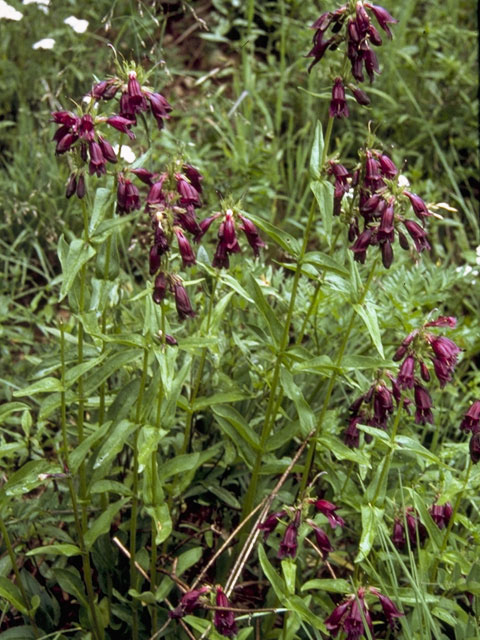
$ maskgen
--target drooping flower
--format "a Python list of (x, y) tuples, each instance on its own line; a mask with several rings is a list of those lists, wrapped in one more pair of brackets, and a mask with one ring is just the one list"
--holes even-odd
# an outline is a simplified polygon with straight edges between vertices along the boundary
[(173, 290), (177, 312), (181, 320), (185, 319), (188, 317), (194, 317), (195, 313), (192, 308), (191, 303), (185, 288), (181, 283), (181, 282), (177, 280), (173, 284)]
[(217, 607), (222, 607), (221, 610), (216, 609), (214, 616), (214, 625), (217, 632), (226, 637), (233, 638), (237, 633), (237, 628), (233, 611), (226, 609), (230, 607), (230, 602), (220, 586), (217, 586), (216, 591), (216, 603)]
[(414, 389), (414, 398), (416, 409), (415, 420), (417, 424), (424, 424), (428, 423), (433, 424), (433, 415), (431, 409), (433, 405), (430, 394), (426, 388), (415, 382)]
[(336, 77), (332, 89), (332, 97), (329, 109), (329, 114), (331, 118), (349, 118), (349, 112), (346, 100), (344, 87), (342, 77)]
[(288, 557), (295, 558), (298, 544), (297, 541), (298, 533), (298, 529), (300, 525), (301, 512), (299, 509), (295, 515), (293, 520), (287, 527), (281, 541), (277, 557), (281, 559)]
[(370, 587), (369, 591), (376, 596), (379, 600), (382, 607), (385, 618), (389, 625), (394, 628), (396, 619), (404, 616), (404, 613), (400, 612), (396, 606), (390, 598), (381, 593), (378, 589), (374, 587)]
[(326, 533), (311, 520), (306, 521), (312, 528), (314, 532), (318, 548), (321, 551), (323, 560), (327, 559), (328, 555), (333, 549), (330, 541)]
[(314, 504), (316, 510), (320, 512), (327, 517), (327, 518), (333, 530), (338, 526), (343, 527), (345, 523), (342, 517), (336, 514), (338, 507), (334, 504), (326, 500), (322, 499), (313, 500)]
[(264, 532), (264, 541), (266, 541), (271, 533), (273, 532), (277, 525), (279, 521), (287, 515), (287, 511), (283, 510), (281, 511), (272, 513), (262, 522), (258, 524), (258, 528)]
[(439, 528), (441, 529), (445, 528), (448, 524), (450, 520), (453, 513), (453, 509), (451, 504), (448, 502), (443, 505), (434, 504), (429, 508), (429, 512), (432, 518)]
[(480, 431), (480, 400), (475, 400), (465, 414), (460, 426), (460, 429), (466, 432), (476, 433)]
[(197, 607), (201, 606), (200, 599), (202, 595), (210, 590), (210, 588), (205, 586), (199, 589), (193, 590), (188, 592), (183, 595), (177, 607), (169, 612), (169, 617), (173, 619), (179, 619), (193, 612)]

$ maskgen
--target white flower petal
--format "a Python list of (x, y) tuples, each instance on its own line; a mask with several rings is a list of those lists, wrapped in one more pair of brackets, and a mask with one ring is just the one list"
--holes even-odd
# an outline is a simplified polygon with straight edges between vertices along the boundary
[(398, 186), (402, 187), (406, 187), (410, 186), (410, 183), (408, 179), (405, 175), (401, 174), (398, 179)]
[[(127, 145), (122, 145), (120, 152), (120, 158), (124, 160), (128, 163), (135, 162), (136, 156), (132, 149)], [(119, 148), (119, 144), (113, 144), (113, 148), (116, 154), (118, 154)]]
[(23, 0), (23, 3), (24, 5), (35, 4), (47, 6), (50, 4), (50, 0)]
[(48, 50), (49, 49), (53, 49), (53, 48), (55, 44), (55, 40), (52, 38), (45, 38), (38, 41), (32, 45), (33, 50), (42, 49)]
[(68, 16), (63, 22), (68, 25), (77, 33), (84, 33), (87, 29), (89, 24), (87, 20), (78, 19), (74, 16)]
[(7, 4), (4, 0), (0, 0), (0, 19), (5, 19), (17, 21), (21, 20), (23, 18), (23, 14), (10, 5)]

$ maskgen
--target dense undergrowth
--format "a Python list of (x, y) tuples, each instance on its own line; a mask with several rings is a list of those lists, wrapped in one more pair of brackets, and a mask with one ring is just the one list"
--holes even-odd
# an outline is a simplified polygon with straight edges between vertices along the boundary
[[(340, 12), (333, 1), (317, 7), (292, 0), (233, 2), (12, 2), (1, 21), (1, 202), (0, 538), (0, 638), (240, 638), (318, 639), (331, 637), (471, 640), (479, 637), (479, 565), (480, 354), (479, 319), (480, 235), (478, 201), (476, 26), (472, 3), (403, 0), (386, 7), (398, 23), (376, 5), (348, 2)], [(335, 45), (323, 50), (321, 33)]]

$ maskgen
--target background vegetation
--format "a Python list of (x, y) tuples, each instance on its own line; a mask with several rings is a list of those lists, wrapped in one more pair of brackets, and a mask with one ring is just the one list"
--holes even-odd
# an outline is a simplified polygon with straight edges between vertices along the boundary
[[(335, 69), (323, 60), (307, 75), (312, 22), (335, 3), (305, 3), (294, 0), (175, 2), (126, 1), (11, 3), (23, 19), (0, 19), (0, 147), (0, 258), (0, 440), (1, 473), (0, 638), (141, 638), (218, 636), (208, 625), (209, 612), (197, 611), (184, 626), (168, 621), (168, 610), (179, 602), (182, 584), (226, 584), (245, 539), (239, 531), (234, 543), (206, 572), (202, 570), (241, 520), (259, 450), (263, 454), (254, 503), (271, 494), (282, 473), (289, 470), (271, 510), (296, 503), (306, 457), (292, 463), (312, 427), (321, 419), (314, 469), (325, 473), (312, 487), (311, 498), (324, 497), (338, 505), (347, 527), (332, 534), (331, 568), (303, 546), (297, 564), (274, 559), (281, 537), (278, 532), (249, 557), (231, 600), (241, 613), (239, 638), (328, 638), (323, 622), (348, 591), (370, 583), (392, 598), (405, 613), (394, 630), (375, 620), (377, 637), (478, 639), (480, 577), (478, 563), (480, 473), (468, 463), (468, 441), (458, 428), (464, 413), (480, 394), (479, 273), (480, 265), (477, 27), (471, 0), (400, 0), (387, 7), (398, 20), (392, 41), (385, 39), (368, 110), (352, 103), (352, 117), (335, 126), (330, 151), (351, 167), (370, 129), (376, 133), (376, 147), (388, 153), (427, 203), (447, 203), (428, 227), (432, 251), (416, 261), (398, 249), (390, 271), (378, 266), (369, 294), (363, 288), (376, 256), (359, 267), (348, 258), (348, 241), (331, 233), (319, 214), (304, 249), (335, 257), (334, 266), (323, 257), (301, 266), (298, 256), (312, 201), (310, 160), (317, 121), (326, 122)], [(149, 301), (152, 287), (148, 274), (149, 225), (141, 211), (114, 228), (99, 227), (88, 269), (90, 314), (74, 308), (79, 275), (68, 292), (65, 283), (66, 248), (83, 233), (83, 211), (77, 198), (65, 200), (68, 164), (55, 158), (51, 112), (73, 108), (95, 81), (114, 73), (115, 53), (150, 70), (149, 84), (165, 95), (174, 108), (166, 130), (139, 137), (134, 150), (154, 171), (180, 153), (203, 174), (205, 216), (221, 209), (221, 197), (231, 197), (261, 228), (268, 247), (256, 261), (244, 247), (226, 272), (211, 268), (215, 233), (199, 249), (198, 262), (185, 276), (197, 317), (180, 323), (169, 300), (162, 312)], [(436, 424), (419, 427), (403, 413), (397, 442), (373, 429), (374, 441), (349, 450), (342, 439), (352, 401), (367, 390), (377, 369), (391, 366), (394, 351), (409, 332), (438, 314), (457, 317), (458, 327), (449, 334), (463, 351), (452, 383), (432, 393)], [(424, 544), (399, 552), (391, 543), (392, 522), (407, 505), (416, 508), (429, 533)], [(91, 565), (93, 594), (88, 593), (71, 491), (79, 497)], [(435, 502), (453, 504), (456, 516), (446, 531), (437, 530), (427, 510)], [(351, 306), (367, 297), (379, 326), (368, 331), (360, 318), (349, 328)], [(297, 270), (302, 270), (289, 334), (282, 334)], [(133, 567), (125, 551), (132, 544), (133, 503), (135, 507), (137, 561), (151, 584)], [(178, 339), (178, 349), (165, 350), (157, 331), (162, 327)], [(88, 21), (87, 31), (79, 34), (63, 21), (71, 15)], [(78, 369), (78, 332), (85, 336), (83, 358), (90, 370)], [(82, 384), (84, 434), (78, 438), (79, 384)], [(107, 237), (112, 244), (112, 271), (104, 272)], [(272, 394), (275, 358), (282, 372), (277, 392)], [(56, 40), (52, 49), (34, 48), (44, 37)], [(343, 359), (336, 360), (344, 334), (350, 335)], [(262, 423), (276, 423), (267, 439), (261, 440)], [(384, 459), (389, 460), (388, 478), (378, 476)], [(88, 206), (93, 206), (96, 184), (92, 178)], [(263, 606), (277, 610), (276, 614), (254, 613)], [(70, 452), (70, 469), (64, 469), (65, 450)]]

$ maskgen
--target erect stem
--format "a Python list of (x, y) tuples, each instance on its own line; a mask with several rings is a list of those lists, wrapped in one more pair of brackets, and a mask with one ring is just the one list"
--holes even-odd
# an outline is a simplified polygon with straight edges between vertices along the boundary
[(390, 466), (391, 459), (392, 457), (397, 433), (401, 415), (404, 404), (404, 400), (402, 396), (398, 405), (393, 426), (392, 429), (390, 441), (391, 445), (383, 461), (383, 464), (379, 479), (372, 502), (372, 506), (375, 506)]
[(316, 202), (313, 198), (303, 238), (302, 246), (299, 253), (291, 291), (289, 304), (282, 334), (276, 357), (272, 378), (268, 403), (259, 443), (259, 447), (254, 464), (252, 475), (244, 503), (243, 518), (252, 511), (257, 493), (257, 486), (263, 457), (265, 453), (265, 446), (271, 431), (276, 414), (283, 395), (281, 389), (277, 392), (283, 360), (288, 343), (291, 322), (295, 306), (298, 287), (301, 274), (303, 261), (307, 248), (311, 229), (313, 224), (316, 207)]
[[(207, 347), (203, 347), (200, 358), (189, 400), (189, 405), (186, 423), (182, 448), (180, 452), (181, 454), (185, 454), (188, 450), (190, 446), (192, 435), (193, 418), (195, 413), (193, 407), (199, 391), (202, 380), (207, 354)], [(208, 333), (210, 328), (216, 289), (218, 281), (218, 276), (216, 276), (214, 281), (213, 281), (211, 294), (209, 300), (207, 315), (206, 332)]]
[[(299, 492), (300, 497), (305, 491), (314, 458), (316, 446), (316, 440), (321, 430), (323, 423), (338, 374), (338, 371), (355, 321), (356, 311), (352, 308), (351, 316), (347, 327), (343, 334), (343, 338), (336, 358), (334, 370), (330, 378), (322, 408), (318, 418), (315, 433), (311, 441), (308, 451)], [(375, 272), (377, 260), (375, 260), (372, 267), (358, 303), (363, 305)]]
[[(130, 528), (130, 585), (132, 589), (136, 589), (137, 583), (137, 573), (135, 565), (136, 555), (136, 536), (137, 530), (138, 500), (138, 482), (139, 478), (138, 467), (138, 439), (139, 427), (143, 403), (143, 399), (146, 383), (148, 364), (148, 350), (145, 346), (144, 350), (142, 372), (139, 391), (136, 404), (135, 429), (133, 444), (133, 467), (132, 472), (133, 476), (132, 489), (133, 496), (132, 501)], [(138, 640), (138, 618), (137, 601), (132, 598), (132, 640)]]
[(473, 463), (471, 458), (469, 458), (468, 464), (465, 475), (465, 479), (461, 490), (457, 496), (451, 517), (446, 528), (441, 548), (435, 559), (432, 571), (430, 583), (436, 585), (438, 566), (447, 547), (449, 537), (454, 524), (455, 520), (461, 501), (464, 497), (469, 478)]

